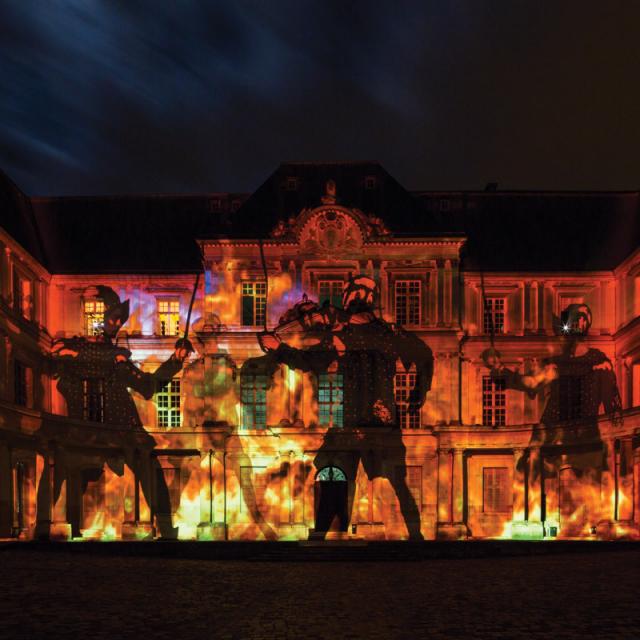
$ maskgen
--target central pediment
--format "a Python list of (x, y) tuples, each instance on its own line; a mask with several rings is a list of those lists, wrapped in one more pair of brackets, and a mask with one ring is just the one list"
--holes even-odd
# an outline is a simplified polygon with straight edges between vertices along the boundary
[(270, 234), (272, 238), (294, 241), (298, 243), (302, 249), (316, 252), (319, 251), (334, 254), (338, 252), (359, 250), (365, 242), (391, 236), (381, 219), (372, 216), (368, 216), (357, 209), (344, 207), (334, 204), (328, 204), (310, 209), (303, 209), (298, 216), (290, 218), (287, 223), (280, 221)]

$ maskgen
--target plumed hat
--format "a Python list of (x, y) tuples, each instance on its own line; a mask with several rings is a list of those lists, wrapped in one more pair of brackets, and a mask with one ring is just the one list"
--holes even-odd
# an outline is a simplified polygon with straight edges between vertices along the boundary
[(129, 316), (129, 300), (121, 302), (117, 293), (110, 287), (102, 285), (96, 285), (97, 293), (96, 297), (102, 300), (105, 306), (105, 317), (119, 317), (121, 320), (121, 324), (124, 324), (127, 320)]

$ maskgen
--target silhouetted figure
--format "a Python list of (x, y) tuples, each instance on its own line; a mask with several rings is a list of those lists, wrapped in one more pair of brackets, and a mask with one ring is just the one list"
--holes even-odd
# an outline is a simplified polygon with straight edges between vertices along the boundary
[[(564, 337), (562, 354), (546, 359), (530, 373), (523, 375), (507, 368), (501, 363), (499, 353), (492, 349), (486, 350), (483, 354), (484, 363), (490, 368), (492, 377), (504, 378), (507, 388), (524, 391), (532, 398), (541, 393), (546, 394), (546, 404), (538, 427), (533, 430), (530, 446), (542, 446), (561, 445), (568, 448), (586, 445), (602, 446), (597, 417), (601, 406), (616, 420), (621, 419), (622, 410), (620, 397), (612, 364), (608, 357), (600, 350), (586, 347), (583, 342), (588, 333), (592, 320), (591, 310), (585, 304), (571, 304), (563, 311), (560, 319), (556, 319), (555, 330)], [(535, 480), (541, 470), (533, 469)], [(580, 474), (580, 468), (575, 473)]]
[[(344, 285), (342, 309), (327, 303), (319, 306), (305, 298), (281, 319), (280, 330), (293, 327), (303, 331), (307, 342), (316, 342), (305, 348), (294, 348), (282, 342), (276, 333), (266, 332), (259, 335), (259, 341), (266, 355), (246, 362), (243, 370), (262, 370), (271, 376), (279, 364), (320, 376), (324, 374), (340, 376), (340, 387), (328, 401), (336, 401), (336, 413), (325, 417), (331, 419), (323, 443), (314, 461), (317, 471), (335, 465), (341, 467), (348, 479), (348, 504), (352, 505), (358, 466), (361, 461), (369, 478), (386, 477), (395, 490), (411, 539), (421, 539), (419, 510), (406, 482), (406, 466), (399, 472), (388, 474), (384, 471), (378, 452), (377, 432), (370, 427), (386, 427), (390, 429), (386, 444), (404, 459), (406, 453), (396, 415), (394, 379), (399, 361), (406, 371), (415, 373), (415, 384), (405, 400), (414, 412), (419, 412), (432, 383), (433, 359), (430, 348), (416, 336), (401, 329), (395, 329), (374, 314), (376, 285), (374, 280), (366, 276), (357, 276)], [(326, 492), (320, 495), (316, 532), (325, 535), (335, 516), (339, 518), (341, 530), (346, 530), (350, 514), (333, 513), (322, 500), (329, 499)], [(337, 465), (336, 451), (343, 452)]]
[[(169, 493), (160, 464), (156, 458), (149, 455), (155, 446), (155, 441), (144, 429), (129, 389), (135, 390), (148, 400), (165, 387), (181, 369), (184, 361), (193, 350), (189, 340), (181, 339), (176, 342), (174, 354), (153, 373), (142, 372), (131, 360), (131, 352), (113, 343), (117, 333), (129, 317), (129, 301), (121, 302), (117, 294), (109, 287), (98, 285), (96, 297), (104, 302), (104, 323), (98, 336), (90, 337), (78, 337), (56, 340), (52, 347), (52, 362), (54, 377), (58, 378), (57, 388), (66, 400), (69, 416), (76, 419), (100, 422), (124, 428), (120, 444), (124, 452), (124, 461), (138, 477), (147, 502), (155, 514), (162, 537), (175, 538), (178, 530), (172, 527)], [(73, 465), (73, 459), (67, 459), (67, 468), (57, 463), (54, 476), (54, 503), (58, 497), (69, 466)], [(111, 458), (105, 461), (115, 473), (122, 476), (124, 468)], [(80, 534), (80, 515), (76, 514), (71, 523), (74, 537)], [(104, 471), (102, 467), (89, 474), (85, 471), (84, 476), (96, 481)], [(152, 473), (156, 481), (156, 500), (152, 500)]]

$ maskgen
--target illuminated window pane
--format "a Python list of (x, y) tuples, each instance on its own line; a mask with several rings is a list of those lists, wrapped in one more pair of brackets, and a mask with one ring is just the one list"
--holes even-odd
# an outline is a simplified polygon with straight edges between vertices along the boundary
[(321, 482), (346, 482), (347, 480), (346, 476), (340, 468), (336, 467), (328, 466), (330, 467), (325, 467), (318, 471), (315, 480)]
[(181, 387), (180, 379), (172, 379), (167, 386), (155, 394), (155, 401), (157, 413), (157, 426), (165, 428), (172, 428), (181, 426), (181, 413), (180, 409)]
[(83, 419), (97, 422), (104, 422), (104, 401), (105, 397), (104, 388), (104, 380), (99, 378), (83, 379)]
[(504, 378), (493, 378), (490, 376), (483, 376), (482, 391), (483, 425), (488, 426), (504, 426), (506, 423), (506, 384)]
[(242, 284), (242, 325), (247, 326), (254, 326), (263, 325), (265, 321), (267, 287), (265, 281), (244, 281)]
[(342, 299), (344, 284), (343, 280), (320, 280), (318, 283), (318, 300), (320, 305), (322, 305), (326, 302), (336, 307), (342, 307)]
[(395, 282), (395, 303), (396, 323), (403, 325), (419, 325), (421, 322), (421, 280), (399, 280)]
[(486, 298), (484, 304), (484, 313), (483, 320), (484, 332), (488, 334), (501, 334), (505, 332), (505, 298)]
[(104, 302), (100, 300), (86, 300), (84, 303), (84, 320), (85, 334), (89, 336), (96, 336), (102, 334), (104, 323)]
[(485, 467), (483, 470), (483, 512), (488, 513), (494, 513), (509, 512), (511, 505), (512, 487), (509, 486), (509, 476), (507, 467)]
[(413, 373), (399, 373), (394, 376), (394, 394), (396, 409), (396, 418), (398, 425), (402, 428), (419, 428), (421, 425), (420, 404), (420, 400), (417, 395), (418, 374)]
[(244, 373), (241, 377), (241, 397), (243, 424), (242, 426), (247, 429), (262, 429), (266, 428), (266, 402), (267, 376), (262, 374), (256, 374)]
[(179, 335), (180, 329), (180, 303), (178, 299), (172, 300), (158, 300), (159, 333), (163, 336), (175, 336)]
[(344, 399), (343, 378), (342, 374), (320, 374), (318, 382), (318, 404), (319, 424), (328, 427), (343, 427), (344, 409)]

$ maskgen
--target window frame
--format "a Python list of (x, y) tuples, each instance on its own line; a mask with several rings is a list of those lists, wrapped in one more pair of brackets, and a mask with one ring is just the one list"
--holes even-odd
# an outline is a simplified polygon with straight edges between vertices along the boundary
[[(483, 375), (481, 380), (482, 408), (482, 426), (496, 427), (507, 426), (507, 406), (506, 379), (503, 377), (493, 377), (490, 375)], [(496, 412), (500, 410), (501, 419), (496, 420)], [(489, 411), (492, 418), (488, 420)], [(496, 388), (498, 384), (503, 388)], [(498, 400), (502, 400), (502, 402), (495, 402)], [(486, 402), (490, 398), (490, 403)]]
[(394, 375), (394, 399), (396, 424), (402, 429), (420, 429), (422, 425), (421, 407), (419, 401), (409, 402), (408, 396), (412, 390), (416, 388), (419, 383), (419, 374), (415, 371), (397, 371)]
[[(329, 372), (318, 374), (318, 393), (317, 397), (318, 411), (318, 424), (323, 427), (330, 428), (344, 428), (344, 377), (342, 373)], [(323, 420), (323, 414), (328, 415), (328, 422)], [(323, 400), (323, 392), (328, 392), (327, 398)]]
[[(241, 428), (245, 430), (265, 430), (267, 427), (267, 400), (268, 376), (264, 373), (245, 372), (240, 374), (240, 391), (241, 413), (242, 421)], [(258, 416), (263, 417), (263, 421), (258, 422)], [(251, 396), (249, 401), (247, 400), (249, 394)], [(247, 420), (247, 416), (250, 416), (250, 420)]]
[[(178, 337), (180, 334), (181, 312), (181, 301), (180, 296), (164, 296), (156, 298), (156, 313), (157, 335), (164, 337)], [(167, 332), (163, 330), (163, 317), (166, 314), (170, 329), (175, 320), (175, 325), (174, 332)], [(167, 310), (162, 310), (160, 305), (167, 305)], [(177, 310), (170, 308), (177, 303)]]
[[(95, 378), (82, 378), (82, 385), (83, 420), (102, 423), (105, 423), (105, 382), (104, 378), (97, 377)], [(98, 399), (97, 408), (98, 413), (94, 413), (96, 408), (91, 401), (92, 396), (97, 396)], [(93, 391), (89, 387), (94, 384), (98, 385), (99, 389)]]
[[(393, 282), (394, 318), (396, 324), (403, 326), (416, 327), (422, 325), (423, 317), (423, 288), (424, 284), (423, 280), (419, 278), (401, 277), (396, 277)], [(410, 285), (417, 285), (417, 316), (417, 322), (413, 322), (414, 318), (415, 306), (412, 302), (416, 294), (416, 291), (410, 291)], [(404, 305), (406, 317), (403, 319), (399, 318), (399, 301), (402, 299), (406, 300)], [(407, 289), (402, 295), (398, 290), (400, 285), (405, 285)]]
[[(342, 300), (345, 283), (345, 280), (334, 278), (318, 278), (316, 284), (316, 288), (318, 300), (318, 303), (321, 307), (326, 299), (332, 305), (336, 307), (342, 308)], [(321, 289), (322, 289), (323, 285), (329, 285), (329, 296), (323, 300)], [(333, 290), (337, 288), (333, 285), (340, 285), (338, 294)], [(337, 304), (334, 304), (334, 297), (336, 298)]]
[[(94, 337), (102, 334), (104, 325), (105, 306), (104, 301), (97, 298), (83, 298), (82, 302), (83, 324), (83, 331), (86, 336)], [(89, 318), (95, 316), (96, 318), (101, 317), (102, 321), (99, 325), (94, 322), (93, 331), (89, 331)], [(92, 311), (87, 311), (87, 305), (94, 305), (95, 309)], [(99, 304), (102, 308), (101, 311), (96, 310)]]
[[(482, 311), (482, 327), (484, 335), (503, 335), (507, 333), (507, 316), (508, 308), (506, 296), (496, 295), (494, 296), (488, 296), (483, 298)], [(496, 323), (496, 314), (502, 314), (502, 319), (501, 324)], [(497, 302), (501, 303), (502, 309), (496, 309), (495, 307)], [(490, 300), (492, 304), (488, 304)], [(490, 322), (486, 321), (490, 318)]]
[[(11, 285), (12, 307), (14, 312), (23, 319), (33, 323), (35, 316), (35, 283), (33, 278), (20, 268), (14, 262), (12, 266)], [(28, 291), (25, 295), (24, 286), (28, 285)]]
[[(154, 404), (156, 408), (156, 425), (158, 428), (171, 429), (182, 426), (182, 390), (181, 379), (177, 377), (171, 379), (167, 385), (161, 390), (154, 394)], [(174, 404), (177, 398), (177, 406)]]
[[(240, 312), (240, 325), (246, 327), (255, 327), (264, 326), (267, 312), (266, 304), (268, 289), (268, 284), (266, 280), (258, 278), (253, 279), (244, 279), (240, 281), (240, 293), (241, 297)], [(246, 322), (245, 313), (247, 310), (245, 306), (245, 299), (252, 299), (251, 323)], [(264, 289), (264, 293), (257, 293), (258, 285)], [(245, 288), (251, 286), (253, 290), (251, 293), (245, 292)], [(258, 304), (259, 300), (262, 303)]]
[[(496, 466), (486, 467), (482, 466), (482, 514), (502, 514), (509, 513), (513, 507), (512, 496), (512, 487), (509, 482), (509, 468), (506, 466)], [(488, 476), (492, 482), (487, 483)]]

